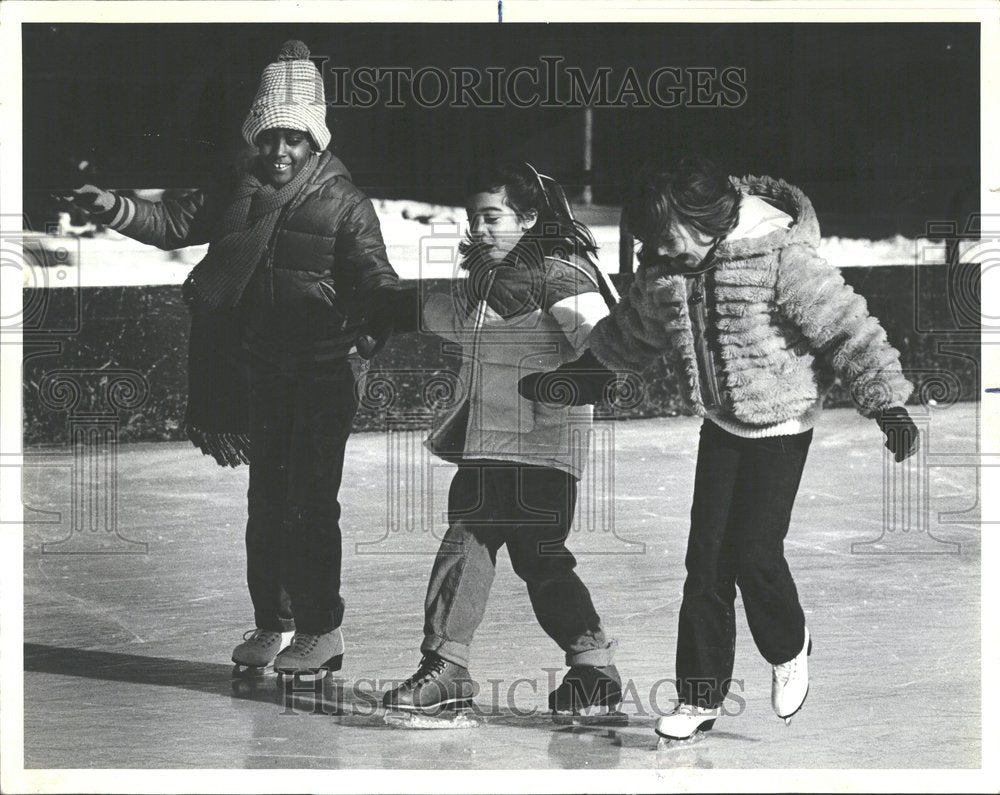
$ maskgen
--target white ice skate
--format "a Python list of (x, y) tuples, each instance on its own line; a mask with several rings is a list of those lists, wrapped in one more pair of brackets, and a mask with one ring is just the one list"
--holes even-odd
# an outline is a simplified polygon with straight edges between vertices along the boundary
[(291, 644), (277, 655), (274, 664), (275, 671), (281, 676), (292, 676), (296, 682), (315, 682), (322, 679), (331, 671), (340, 671), (344, 650), (344, 643), (342, 631), (338, 628), (320, 635), (313, 635), (300, 632), (296, 632), (292, 639)]
[(250, 630), (244, 634), (244, 641), (235, 647), (231, 658), (235, 665), (233, 673), (238, 676), (260, 675), (272, 664), (280, 650), (287, 645), (292, 636), (291, 632), (282, 633), (259, 629)]
[(699, 741), (705, 732), (713, 728), (716, 719), (722, 715), (721, 707), (709, 708), (704, 708), (680, 702), (670, 714), (659, 718), (656, 723), (655, 732), (661, 738), (659, 747), (664, 747), (689, 744)]
[(784, 720), (786, 725), (790, 725), (791, 719), (802, 707), (809, 691), (808, 656), (811, 652), (812, 644), (808, 628), (806, 628), (803, 648), (797, 656), (787, 662), (772, 667), (772, 706), (775, 713)]

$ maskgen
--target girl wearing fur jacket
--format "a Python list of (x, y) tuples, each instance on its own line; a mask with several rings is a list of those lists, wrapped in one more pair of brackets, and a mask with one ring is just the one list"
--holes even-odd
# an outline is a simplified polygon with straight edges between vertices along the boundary
[(562, 650), (569, 669), (562, 684), (548, 696), (551, 710), (569, 720), (620, 721), (621, 681), (613, 662), (614, 642), (607, 637), (588, 590), (574, 570), (577, 561), (565, 545), (572, 523), (593, 409), (549, 407), (524, 400), (516, 393), (519, 375), (552, 369), (581, 355), (594, 324), (607, 315), (614, 291), (596, 266), (594, 241), (588, 229), (574, 219), (559, 185), (524, 162), (487, 166), (469, 180), (465, 194), (471, 234), (460, 247), (467, 278), (455, 279), (453, 295), (431, 295), (422, 306), (420, 326), (462, 346), (461, 381), (465, 400), (433, 430), (426, 444), (432, 452), (458, 465), (448, 496), (448, 529), (437, 554), (426, 593), (421, 663), (415, 673), (383, 696), (384, 707), (404, 719), (468, 705), (479, 688), (468, 671), (472, 639), (485, 613), (499, 548), (506, 545), (515, 572), (525, 581), (537, 622)]
[(613, 372), (640, 371), (657, 358), (668, 353), (678, 375), (682, 395), (694, 412), (706, 418), (701, 429), (676, 657), (679, 703), (673, 713), (658, 719), (657, 733), (673, 740), (686, 739), (713, 726), (732, 679), (736, 633), (734, 603), (739, 585), (754, 642), (772, 668), (772, 707), (786, 722), (801, 708), (808, 690), (807, 658), (812, 644), (782, 545), (824, 395), (837, 376), (848, 385), (860, 413), (877, 421), (897, 462), (916, 452), (917, 431), (903, 406), (912, 389), (880, 324), (868, 314), (866, 301), (845, 284), (839, 272), (816, 254), (821, 232), (812, 205), (800, 189), (768, 176), (731, 180), (708, 160), (687, 157), (668, 168), (650, 168), (643, 174), (622, 211), (626, 226), (641, 244), (640, 265), (628, 295), (593, 330), (586, 355), (555, 374), (528, 376), (519, 387), (529, 399), (546, 399), (555, 381), (568, 377), (576, 384), (576, 403), (597, 401), (613, 383)]

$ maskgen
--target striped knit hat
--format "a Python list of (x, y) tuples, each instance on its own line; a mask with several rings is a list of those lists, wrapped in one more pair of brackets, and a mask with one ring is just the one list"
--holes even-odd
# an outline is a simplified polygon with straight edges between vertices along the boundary
[(325, 123), (326, 107), (323, 79), (314, 63), (309, 60), (310, 51), (302, 41), (289, 40), (282, 46), (276, 62), (270, 64), (264, 69), (260, 86), (242, 128), (242, 135), (248, 144), (255, 145), (257, 135), (264, 130), (278, 127), (307, 131), (320, 150), (325, 150), (332, 136)]

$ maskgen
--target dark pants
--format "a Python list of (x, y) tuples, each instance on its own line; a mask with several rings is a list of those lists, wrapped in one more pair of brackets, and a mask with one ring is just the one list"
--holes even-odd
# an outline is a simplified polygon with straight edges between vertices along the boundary
[[(513, 569), (526, 583), (531, 604), (542, 629), (565, 651), (567, 664), (609, 665), (612, 652), (586, 587), (574, 571), (576, 561), (565, 545), (575, 510), (577, 481), (569, 474), (553, 468), (490, 461), (462, 463), (452, 481), (449, 494), (449, 528), (437, 554), (426, 595), (423, 650), (467, 667), (471, 640), (484, 615), (495, 572), (497, 550), (506, 543)], [(507, 644), (518, 643), (517, 620), (509, 620)]]
[(804, 643), (804, 618), (794, 583), (784, 556), (783, 545), (813, 432), (750, 440), (730, 434), (710, 421), (705, 421), (701, 430), (686, 563), (687, 573), (680, 612), (676, 665), (679, 699), (708, 708), (720, 705), (728, 692), (733, 670), (736, 632), (734, 603), (738, 584), (752, 635), (759, 652), (772, 664), (784, 663), (798, 655)]
[(308, 371), (286, 372), (255, 363), (250, 369), (250, 433), (251, 455), (246, 538), (248, 583), (257, 627), (272, 631), (297, 630), (311, 634), (322, 634), (340, 626), (345, 608), (340, 593), (342, 552), (338, 493), (342, 476), (345, 450), (357, 404), (353, 374), (346, 359), (315, 365)]

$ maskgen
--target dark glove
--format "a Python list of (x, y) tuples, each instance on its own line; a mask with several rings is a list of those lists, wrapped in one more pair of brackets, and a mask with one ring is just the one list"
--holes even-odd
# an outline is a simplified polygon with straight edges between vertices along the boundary
[(907, 411), (904, 407), (895, 407), (884, 410), (875, 420), (886, 437), (885, 447), (893, 454), (896, 462), (901, 462), (918, 451), (919, 447), (919, 439), (918, 430)]
[(364, 360), (371, 360), (385, 345), (390, 335), (390, 331), (388, 330), (378, 337), (374, 337), (369, 334), (363, 332), (358, 335), (355, 345), (358, 353)]
[(78, 188), (62, 194), (54, 194), (55, 198), (59, 201), (81, 209), (94, 216), (107, 216), (116, 208), (118, 200), (117, 195), (90, 184), (86, 184)]
[(562, 365), (554, 371), (528, 374), (519, 380), (518, 391), (522, 397), (533, 401), (562, 406), (578, 406), (597, 403), (606, 398), (611, 397), (617, 379), (615, 374), (600, 363), (588, 348), (581, 357), (574, 361)]
[(420, 330), (420, 291), (418, 283), (410, 285), (395, 285), (376, 288), (369, 297), (366, 313), (365, 331), (373, 337), (379, 337), (388, 332), (402, 333)]
[(356, 341), (356, 346), (359, 353), (364, 359), (371, 359), (383, 348), (392, 333), (401, 333), (420, 330), (420, 293), (419, 286), (415, 284), (409, 286), (393, 285), (376, 288), (370, 295), (367, 304), (363, 328)]

